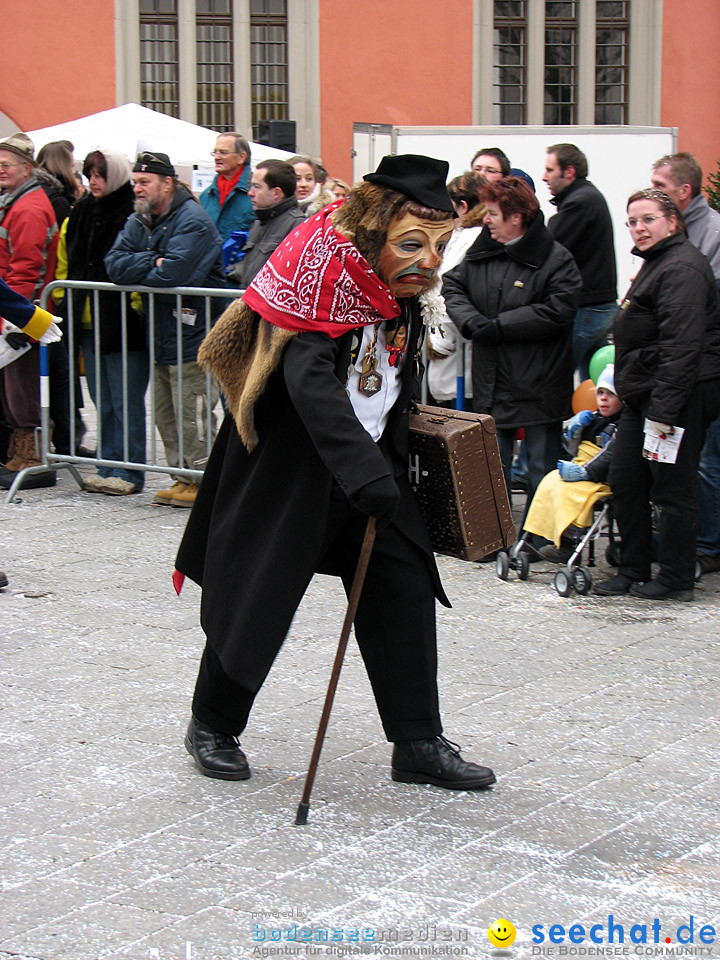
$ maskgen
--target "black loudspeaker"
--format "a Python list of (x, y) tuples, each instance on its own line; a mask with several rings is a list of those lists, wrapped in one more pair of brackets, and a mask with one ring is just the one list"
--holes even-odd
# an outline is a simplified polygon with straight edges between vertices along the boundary
[(258, 133), (257, 142), (296, 154), (296, 122), (292, 120), (267, 120), (258, 122)]

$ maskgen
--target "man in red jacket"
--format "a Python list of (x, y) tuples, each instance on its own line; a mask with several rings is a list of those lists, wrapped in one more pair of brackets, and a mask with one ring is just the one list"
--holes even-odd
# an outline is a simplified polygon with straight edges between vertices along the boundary
[[(16, 133), (0, 142), (0, 276), (11, 289), (32, 301), (38, 298), (44, 286), (54, 278), (58, 237), (57, 225), (53, 209), (35, 174), (34, 145), (24, 133)], [(6, 463), (0, 477), (0, 486), (9, 487), (19, 471), (41, 463), (36, 448), (35, 433), (41, 422), (39, 352), (36, 344), (31, 349), (0, 371), (0, 398), (5, 419), (12, 430)], [(24, 478), (23, 488), (54, 485), (56, 479), (54, 470)]]

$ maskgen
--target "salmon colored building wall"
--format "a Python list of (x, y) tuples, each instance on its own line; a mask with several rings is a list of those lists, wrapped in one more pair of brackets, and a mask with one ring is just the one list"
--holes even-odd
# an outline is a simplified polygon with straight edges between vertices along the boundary
[(717, 164), (720, 157), (720, 4), (717, 0), (674, 0), (664, 4), (663, 27), (661, 125), (679, 127), (679, 150), (691, 152), (697, 156), (705, 175), (717, 171)]
[(112, 1), (89, 4), (63, 3), (56, 0), (33, 0), (29, 2), (3, 2), (2, 27), (3, 53), (0, 70), (0, 110), (16, 123), (19, 129), (30, 130), (74, 119), (115, 106), (114, 8)]
[(453, 0), (439, 5), (436, 0), (415, 0), (411, 3), (382, 0), (354, 0), (347, 2), (320, 0), (320, 68), (322, 160), (329, 173), (349, 181), (353, 175), (351, 157), (353, 122), (364, 122), (421, 125), (469, 124), (471, 120), (472, 86), (472, 0)]

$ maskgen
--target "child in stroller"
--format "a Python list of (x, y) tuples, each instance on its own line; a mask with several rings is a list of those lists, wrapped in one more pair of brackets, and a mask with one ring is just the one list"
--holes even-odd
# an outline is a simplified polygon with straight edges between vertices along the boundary
[(564, 446), (573, 457), (572, 461), (559, 460), (556, 469), (545, 476), (539, 485), (524, 522), (524, 533), (537, 534), (554, 542), (538, 550), (542, 559), (565, 564), (572, 555), (583, 530), (592, 524), (593, 504), (612, 495), (606, 482), (612, 454), (612, 442), (623, 405), (614, 390), (614, 365), (609, 364), (597, 380), (596, 390), (597, 409), (594, 413), (588, 410), (581, 411), (570, 420), (564, 432)]

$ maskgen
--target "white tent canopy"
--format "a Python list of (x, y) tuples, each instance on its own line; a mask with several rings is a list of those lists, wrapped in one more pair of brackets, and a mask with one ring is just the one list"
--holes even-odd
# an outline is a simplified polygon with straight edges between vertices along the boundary
[[(36, 152), (46, 143), (66, 139), (74, 144), (76, 161), (82, 161), (87, 154), (96, 149), (110, 149), (122, 152), (132, 161), (145, 149), (165, 152), (176, 166), (191, 168), (196, 165), (213, 168), (210, 152), (214, 147), (218, 132), (162, 114), (134, 103), (130, 103), (112, 109), (74, 120), (28, 132), (35, 145)], [(251, 142), (252, 164), (270, 158), (287, 159), (292, 155), (285, 151)]]

